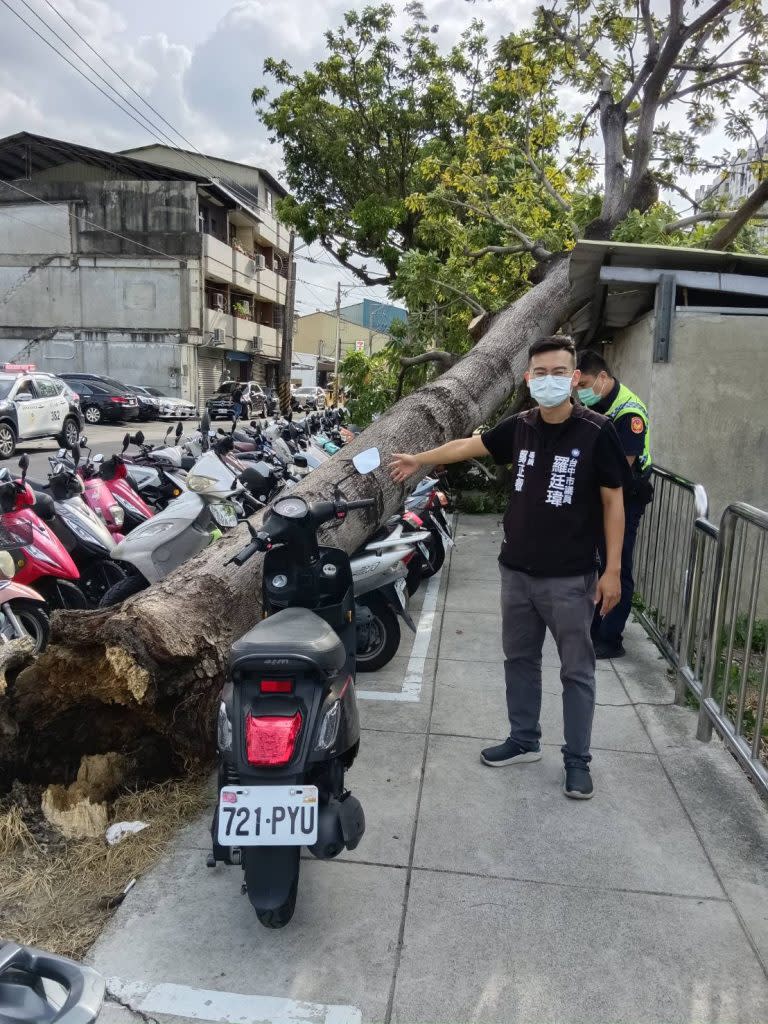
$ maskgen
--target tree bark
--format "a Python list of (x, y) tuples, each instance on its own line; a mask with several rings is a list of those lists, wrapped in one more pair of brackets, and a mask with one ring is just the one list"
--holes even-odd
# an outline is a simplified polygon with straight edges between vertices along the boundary
[[(255, 557), (241, 569), (224, 563), (246, 543), (245, 527), (239, 527), (164, 580), (116, 608), (90, 612), (59, 613), (54, 618), (52, 643), (43, 656), (18, 675), (10, 698), (17, 735), (9, 760), (13, 775), (41, 782), (72, 782), (83, 755), (117, 750), (132, 755), (143, 778), (160, 777), (181, 764), (204, 760), (212, 755), (215, 712), (231, 643), (260, 619), (262, 558)], [(326, 541), (353, 553), (378, 524), (401, 507), (407, 490), (390, 479), (386, 466), (392, 452), (425, 450), (470, 433), (488, 418), (516, 387), (527, 362), (527, 347), (537, 338), (554, 332), (571, 312), (567, 257), (555, 262), (547, 278), (495, 318), (489, 330), (466, 357), (419, 391), (405, 397), (333, 459), (306, 478), (294, 492), (308, 499), (327, 498), (339, 481), (345, 497), (375, 497), (376, 509), (355, 512), (327, 530)], [(374, 445), (381, 450), (382, 468), (368, 477), (350, 476), (350, 455)]]

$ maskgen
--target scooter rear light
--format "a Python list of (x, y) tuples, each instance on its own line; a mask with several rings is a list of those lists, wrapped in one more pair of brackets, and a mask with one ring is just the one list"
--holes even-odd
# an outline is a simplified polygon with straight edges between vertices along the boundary
[(437, 491), (435, 495), (437, 499), (442, 507), (447, 507), (449, 503), (448, 499), (445, 493), (441, 491)]
[(249, 764), (255, 766), (279, 767), (288, 764), (293, 755), (296, 741), (302, 726), (302, 715), (297, 711), (292, 717), (282, 716), (269, 716), (255, 717), (249, 713), (246, 718), (246, 756)]
[(423, 525), (423, 521), (417, 514), (412, 511), (406, 511), (403, 516), (403, 519), (415, 528), (420, 529)]
[(288, 693), (292, 693), (294, 684), (292, 679), (262, 679), (260, 682), (260, 690), (262, 694), (273, 693), (278, 693), (283, 694)]

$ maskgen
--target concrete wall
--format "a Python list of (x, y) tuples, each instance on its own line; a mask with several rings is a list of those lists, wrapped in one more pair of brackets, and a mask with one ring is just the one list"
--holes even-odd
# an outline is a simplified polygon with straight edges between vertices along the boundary
[(63, 373), (81, 371), (111, 376), (126, 383), (156, 386), (175, 396), (189, 398), (188, 380), (194, 360), (194, 346), (180, 342), (178, 334), (152, 335), (141, 341), (134, 335), (117, 332), (82, 332), (78, 337), (64, 332), (53, 338), (46, 338), (22, 343), (6, 338), (0, 338), (0, 363), (9, 362), (34, 363), (39, 369), (54, 373)]
[(768, 373), (768, 317), (677, 310), (668, 363), (652, 362), (654, 316), (650, 315), (618, 335), (613, 344), (604, 347), (605, 357), (620, 379), (647, 401), (651, 419), (653, 457), (658, 463), (706, 486), (710, 501), (710, 517), (717, 522), (726, 504), (739, 499), (768, 510), (768, 403), (764, 391)]

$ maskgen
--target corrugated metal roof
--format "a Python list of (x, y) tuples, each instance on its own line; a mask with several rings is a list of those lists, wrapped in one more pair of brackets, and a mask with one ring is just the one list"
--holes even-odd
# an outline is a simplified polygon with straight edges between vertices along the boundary
[(576, 310), (567, 325), (569, 332), (579, 340), (592, 328), (597, 331), (612, 332), (629, 325), (653, 308), (655, 299), (655, 285), (630, 283), (604, 285), (600, 280), (601, 267), (620, 267), (667, 272), (693, 271), (768, 277), (768, 256), (763, 256), (687, 248), (598, 241), (579, 241), (570, 255), (569, 277)]
[[(209, 160), (219, 164), (227, 164), (234, 167), (257, 171), (260, 176), (269, 183), (280, 196), (288, 195), (287, 191), (274, 176), (273, 174), (264, 168), (221, 157), (216, 157), (211, 155), (155, 143), (140, 147), (136, 147), (122, 151), (126, 156), (152, 150), (165, 150), (171, 153), (176, 153), (191, 157), (199, 161)], [(220, 176), (214, 172), (213, 177)]]
[(121, 176), (146, 180), (181, 180), (206, 181), (205, 177), (167, 168), (131, 157), (25, 132), (23, 132), (0, 139), (0, 180), (11, 181), (25, 179), (37, 172), (68, 163), (77, 163), (105, 168), (117, 178)]

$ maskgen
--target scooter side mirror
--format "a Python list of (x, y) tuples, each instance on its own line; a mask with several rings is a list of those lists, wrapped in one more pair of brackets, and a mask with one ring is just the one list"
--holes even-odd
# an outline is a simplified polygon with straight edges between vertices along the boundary
[(125, 452), (129, 446), (131, 442), (131, 435), (128, 433), (126, 433), (123, 439), (122, 452)]
[(167, 443), (168, 439), (173, 432), (174, 429), (172, 425), (170, 425), (167, 430), (164, 436), (164, 442)]
[(179, 420), (176, 427), (175, 434), (177, 440), (182, 436), (183, 432), (183, 423)]
[(140, 446), (144, 444), (145, 440), (145, 436), (140, 429), (134, 436), (134, 443)]
[(381, 463), (380, 453), (378, 448), (371, 448), (359, 453), (352, 458), (352, 462), (355, 469), (362, 475), (366, 475), (374, 471), (380, 467)]
[(79, 444), (75, 444), (72, 448), (72, 455), (75, 467), (79, 465), (81, 458), (81, 449)]
[(79, 443), (81, 447), (86, 447), (88, 443), (88, 438), (85, 434), (80, 437)]
[(20, 469), (22, 470), (22, 480), (24, 480), (26, 476), (30, 463), (29, 458), (27, 454), (23, 454), (20, 459), (18, 464)]

